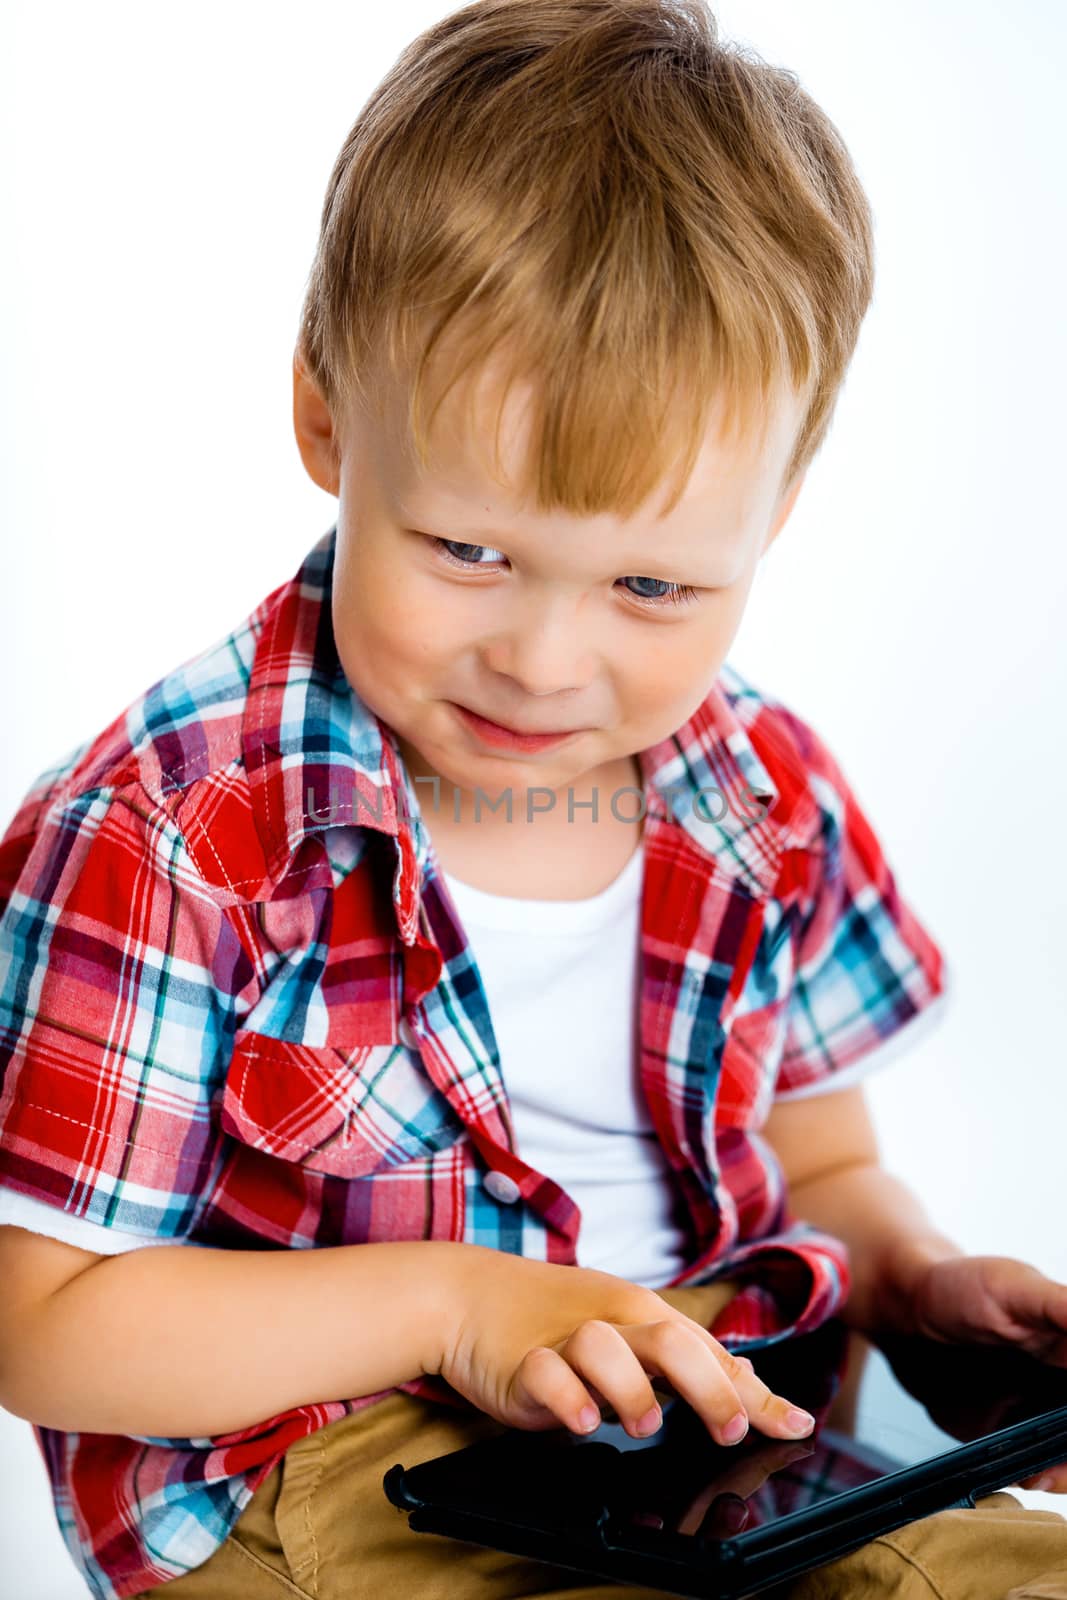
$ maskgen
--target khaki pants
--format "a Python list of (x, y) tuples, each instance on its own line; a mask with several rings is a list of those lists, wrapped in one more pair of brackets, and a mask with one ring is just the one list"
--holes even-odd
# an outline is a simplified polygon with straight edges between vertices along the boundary
[[(277, 1600), (282, 1594), (310, 1600), (533, 1600), (550, 1595), (556, 1600), (662, 1600), (663, 1591), (619, 1584), (442, 1536), (410, 1530), (406, 1511), (392, 1505), (381, 1486), (384, 1474), (396, 1461), (411, 1466), (505, 1431), (488, 1415), (468, 1416), (399, 1391), (357, 1413), (348, 1415), (296, 1442), (258, 1489), (224, 1542), (203, 1566), (130, 1600)], [(975, 1507), (945, 1510), (901, 1528), (763, 1595), (765, 1600), (1015, 1600), (1067, 1600), (1067, 1521), (1057, 1513), (1026, 1510), (1007, 1492), (980, 1498)], [(708, 1326), (734, 1289), (723, 1282), (691, 1289), (657, 1291), (670, 1303)]]

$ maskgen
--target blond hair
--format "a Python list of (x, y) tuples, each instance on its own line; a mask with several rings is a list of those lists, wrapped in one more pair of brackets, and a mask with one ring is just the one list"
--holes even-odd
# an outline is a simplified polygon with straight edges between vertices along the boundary
[(406, 48), (367, 101), (345, 140), (329, 179), (300, 321), (296, 352), (338, 422), (381, 399), (377, 374), (400, 381), (407, 398), (405, 447), (427, 465), (423, 388), (434, 351), (452, 349), (451, 380), (438, 394), (428, 425), (449, 388), (496, 353), (506, 358), (505, 383), (527, 378), (536, 396), (524, 484), (538, 511), (629, 516), (664, 478), (677, 450), (676, 390), (684, 395), (681, 465), (671, 510), (690, 476), (713, 406), (721, 406), (722, 437), (763, 433), (774, 394), (784, 381), (806, 400), (806, 413), (781, 483), (784, 493), (821, 447), (874, 288), (871, 209), (841, 136), (791, 72), (719, 37), (717, 21), (701, 0), (475, 0), (427, 29)]

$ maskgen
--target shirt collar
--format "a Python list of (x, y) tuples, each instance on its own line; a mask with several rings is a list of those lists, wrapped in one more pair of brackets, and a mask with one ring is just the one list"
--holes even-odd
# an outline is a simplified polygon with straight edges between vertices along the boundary
[[(243, 754), (257, 830), (264, 847), (269, 881), (278, 884), (305, 837), (354, 822), (392, 837), (411, 859), (425, 859), (425, 843), (412, 840), (419, 808), (390, 729), (354, 692), (340, 663), (333, 634), (331, 596), (336, 524), (313, 545), (293, 578), (271, 593), (249, 621), (259, 624), (242, 727)], [(648, 812), (680, 827), (697, 848), (758, 898), (766, 898), (775, 884), (782, 843), (779, 825), (770, 815), (780, 794), (733, 704), (744, 694), (742, 681), (725, 665), (707, 696), (681, 729), (638, 755)], [(637, 799), (624, 797), (618, 804), (625, 815), (636, 815)]]

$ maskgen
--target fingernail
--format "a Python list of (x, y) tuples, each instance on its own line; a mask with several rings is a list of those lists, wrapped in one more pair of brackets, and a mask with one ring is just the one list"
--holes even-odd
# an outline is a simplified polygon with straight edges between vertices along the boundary
[(798, 1408), (790, 1408), (786, 1414), (785, 1425), (791, 1432), (799, 1434), (806, 1433), (812, 1430), (815, 1425), (815, 1419), (808, 1413)]
[(598, 1409), (591, 1405), (587, 1405), (580, 1411), (578, 1420), (581, 1428), (585, 1431), (591, 1430), (597, 1426), (601, 1419)]
[(748, 1427), (748, 1418), (744, 1412), (739, 1412), (722, 1428), (722, 1437), (725, 1442), (731, 1444), (739, 1441), (746, 1434)]
[(1051, 1491), (1055, 1482), (1055, 1476), (1050, 1472), (1045, 1472), (1038, 1476), (1038, 1477), (1031, 1486), (1034, 1491)]
[(635, 1425), (636, 1432), (640, 1435), (647, 1436), (658, 1429), (662, 1421), (662, 1412), (659, 1406), (655, 1405), (644, 1415), (638, 1421)]

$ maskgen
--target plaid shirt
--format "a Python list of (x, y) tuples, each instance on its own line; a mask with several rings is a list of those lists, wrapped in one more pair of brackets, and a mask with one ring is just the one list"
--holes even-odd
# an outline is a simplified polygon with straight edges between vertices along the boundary
[[(231, 634), (166, 675), (104, 730), (35, 780), (0, 843), (0, 1188), (140, 1240), (230, 1249), (301, 1249), (397, 1239), (470, 1241), (556, 1263), (575, 1264), (579, 1214), (571, 1196), (517, 1153), (498, 1051), (475, 959), (445, 887), (392, 731), (352, 692), (335, 651), (330, 604), (334, 527)], [(945, 991), (943, 955), (908, 907), (844, 776), (811, 727), (727, 666), (686, 725), (640, 755), (645, 808), (639, 1078), (690, 1229), (689, 1264), (674, 1286), (728, 1276), (746, 1285), (712, 1327), (725, 1347), (752, 1350), (813, 1329), (842, 1307), (850, 1284), (845, 1245), (791, 1215), (781, 1166), (759, 1131), (777, 1095), (830, 1088)], [(297, 1406), (225, 1435), (181, 1438), (71, 1433), (35, 1425), (64, 1538), (93, 1595), (110, 1600), (152, 1587), (207, 1561), (291, 1442), (392, 1391)], [(435, 1375), (398, 1386), (411, 1394), (471, 1410), (469, 1402)]]

